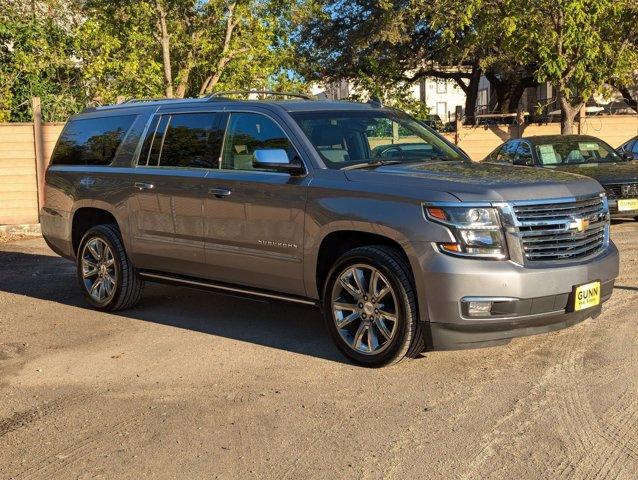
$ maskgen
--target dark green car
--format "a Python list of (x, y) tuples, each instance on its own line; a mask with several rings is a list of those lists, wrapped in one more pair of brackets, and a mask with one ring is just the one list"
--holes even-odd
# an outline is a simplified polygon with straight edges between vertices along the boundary
[(583, 135), (549, 135), (545, 136), (534, 136), (510, 140), (501, 145), (488, 155), (484, 161), (554, 169), (588, 176), (597, 180), (604, 188), (608, 197), (610, 212), (613, 217), (638, 217), (638, 162), (627, 153), (620, 154), (605, 142), (595, 137)]

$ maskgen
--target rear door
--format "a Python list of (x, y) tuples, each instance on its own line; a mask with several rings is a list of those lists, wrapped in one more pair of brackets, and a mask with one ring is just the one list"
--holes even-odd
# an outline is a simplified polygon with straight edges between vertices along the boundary
[(291, 161), (296, 156), (303, 162), (298, 150), (290, 139), (292, 135), (283, 123), (264, 113), (244, 112), (231, 112), (228, 117), (220, 170), (210, 170), (206, 178), (207, 195), (204, 205), (204, 229), (206, 260), (209, 268), (208, 276), (216, 280), (293, 294), (305, 295), (302, 264), (306, 194), (309, 176), (292, 176), (288, 174), (253, 167), (254, 152), (259, 149), (285, 149)]
[(220, 115), (214, 112), (163, 112), (152, 119), (131, 181), (134, 187), (130, 215), (134, 261), (139, 268), (196, 276), (202, 276), (206, 269), (203, 238), (203, 208), (206, 192), (204, 180), (209, 169), (218, 167), (222, 138), (220, 127)]

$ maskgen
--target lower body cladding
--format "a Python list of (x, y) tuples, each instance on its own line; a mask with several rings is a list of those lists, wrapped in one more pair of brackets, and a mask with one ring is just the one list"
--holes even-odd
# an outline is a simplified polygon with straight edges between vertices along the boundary
[[(454, 257), (435, 251), (431, 245), (424, 246), (421, 257), (421, 272), (424, 289), (419, 295), (420, 305), (426, 305), (426, 312), (422, 312), (423, 319), (428, 321), (430, 347), (437, 349), (461, 349), (503, 344), (515, 337), (531, 335), (565, 328), (600, 313), (602, 303), (611, 297), (614, 282), (619, 270), (619, 256), (616, 248), (611, 242), (609, 247), (596, 257), (582, 262), (549, 267), (529, 266), (524, 267), (510, 261), (479, 260)], [(577, 309), (575, 295), (577, 287), (587, 285), (597, 281), (596, 301), (582, 305), (583, 309)]]

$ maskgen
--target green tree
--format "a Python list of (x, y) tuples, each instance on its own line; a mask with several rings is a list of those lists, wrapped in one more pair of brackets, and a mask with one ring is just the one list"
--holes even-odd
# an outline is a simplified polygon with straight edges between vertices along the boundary
[(138, 1), (118, 0), (107, 2), (92, 0), (87, 5), (88, 18), (79, 31), (77, 45), (84, 63), (84, 74), (93, 96), (102, 101), (113, 101), (117, 95), (179, 97), (210, 94), (213, 90), (262, 87), (285, 78), (282, 74), (292, 65), (291, 48), (289, 41), (290, 15), (289, 3), (278, 0), (142, 0)]
[(31, 110), (31, 96), (39, 96), (42, 100), (44, 121), (64, 120), (68, 114), (77, 111), (81, 108), (81, 77), (77, 62), (73, 55), (73, 33), (74, 23), (78, 20), (73, 13), (70, 2), (58, 0), (23, 2), (0, 0), (0, 121), (30, 121), (32, 117)]
[(332, 81), (348, 77), (358, 83), (360, 78), (374, 79), (380, 87), (402, 83), (411, 83), (423, 77), (434, 77), (454, 80), (466, 95), (465, 115), (471, 120), (476, 108), (479, 81), (482, 74), (489, 75), (496, 89), (499, 110), (505, 112), (515, 110), (524, 89), (537, 84), (533, 74), (533, 66), (522, 63), (508, 39), (516, 27), (509, 0), (469, 0), (465, 2), (454, 0), (391, 0), (380, 2), (369, 0), (355, 0), (350, 2), (310, 0), (306, 3), (305, 15), (299, 16), (298, 52), (303, 61), (300, 68), (308, 78), (317, 81)]
[(555, 86), (561, 113), (561, 133), (566, 134), (572, 133), (575, 118), (580, 109), (591, 95), (600, 91), (608, 81), (613, 81), (621, 87), (631, 81), (632, 74), (638, 64), (638, 54), (635, 42), (638, 19), (635, 0), (527, 0), (519, 3), (520, 12), (527, 14), (518, 16), (517, 32), (522, 51), (528, 58), (538, 62), (536, 76), (539, 81), (549, 81)]

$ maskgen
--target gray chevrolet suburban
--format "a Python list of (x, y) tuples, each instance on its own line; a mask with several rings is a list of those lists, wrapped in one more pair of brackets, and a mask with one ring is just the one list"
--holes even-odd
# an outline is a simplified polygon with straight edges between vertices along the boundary
[(561, 329), (599, 314), (602, 303), (610, 298), (619, 265), (618, 252), (609, 237), (609, 209), (603, 189), (595, 180), (572, 174), (531, 168), (472, 163), (461, 151), (432, 130), (402, 112), (379, 104), (319, 101), (302, 98), (263, 101), (239, 100), (224, 95), (182, 100), (138, 100), (86, 110), (68, 121), (59, 139), (46, 174), (44, 207), (41, 212), (42, 233), (54, 252), (76, 262), (80, 288), (91, 305), (104, 311), (131, 308), (140, 298), (144, 282), (162, 282), (320, 306), (335, 345), (354, 362), (368, 366), (386, 365), (429, 348), (446, 349), (503, 344), (513, 337)]

